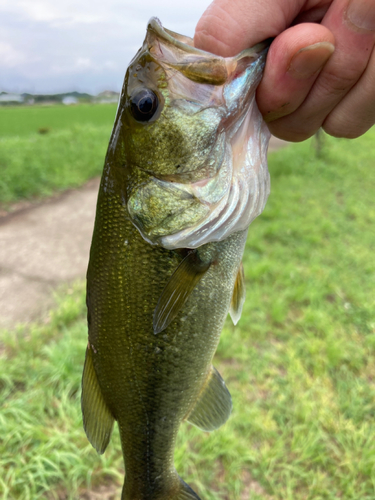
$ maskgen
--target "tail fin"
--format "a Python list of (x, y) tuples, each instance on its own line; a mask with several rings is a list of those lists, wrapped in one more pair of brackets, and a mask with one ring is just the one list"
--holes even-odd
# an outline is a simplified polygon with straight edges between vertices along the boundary
[[(151, 491), (143, 492), (141, 498), (145, 500), (201, 500), (199, 496), (193, 491), (191, 487), (186, 484), (176, 473), (177, 484), (171, 486), (169, 482), (169, 487), (160, 488), (161, 484), (157, 490)], [(125, 476), (125, 482), (123, 490), (121, 500), (134, 500), (140, 498), (139, 494), (130, 492), (127, 486)]]

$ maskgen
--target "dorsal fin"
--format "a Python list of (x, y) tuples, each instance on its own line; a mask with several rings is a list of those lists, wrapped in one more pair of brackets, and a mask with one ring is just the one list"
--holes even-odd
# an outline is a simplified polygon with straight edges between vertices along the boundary
[(226, 422), (229, 417), (232, 410), (232, 401), (231, 396), (226, 386), (224, 381), (218, 371), (212, 365), (210, 372), (190, 414), (188, 415), (187, 420), (204, 431), (211, 431), (217, 429)]
[(167, 283), (160, 297), (154, 312), (153, 321), (154, 333), (157, 334), (164, 330), (176, 316), (183, 306), (191, 293), (195, 287), (210, 267), (211, 261), (205, 262), (201, 260), (196, 250), (190, 252), (181, 262)]
[(246, 293), (245, 281), (244, 270), (242, 262), (241, 263), (237, 275), (235, 283), (231, 302), (229, 312), (233, 322), (235, 326), (241, 317), (243, 305), (245, 301)]
[(115, 419), (109, 409), (104, 400), (93, 365), (92, 354), (92, 350), (89, 346), (86, 351), (86, 355), (82, 380), (82, 389), (81, 404), (84, 428), (88, 439), (92, 445), (97, 451), (100, 454), (104, 453), (110, 439)]

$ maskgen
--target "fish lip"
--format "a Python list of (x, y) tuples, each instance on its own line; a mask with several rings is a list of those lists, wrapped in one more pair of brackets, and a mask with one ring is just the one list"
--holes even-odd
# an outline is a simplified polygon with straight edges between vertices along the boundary
[[(151, 17), (148, 23), (147, 31), (151, 31), (155, 33), (159, 39), (163, 40), (168, 43), (171, 44), (185, 52), (207, 56), (207, 55), (212, 56), (213, 54), (209, 52), (194, 47), (192, 38), (185, 36), (179, 34), (163, 27), (161, 21), (156, 17)], [(181, 41), (183, 39), (189, 40), (192, 44), (185, 43)]]
[[(245, 49), (235, 56), (225, 58), (204, 50), (194, 47), (194, 40), (190, 37), (179, 34), (163, 27), (161, 21), (156, 17), (151, 17), (148, 23), (147, 32), (151, 31), (156, 34), (157, 38), (166, 42), (188, 53), (195, 54), (210, 58), (214, 57), (218, 59), (239, 61), (238, 60), (248, 56), (253, 56), (259, 53), (259, 57), (264, 55), (264, 53), (268, 51), (271, 44), (274, 38), (269, 38), (261, 42), (250, 48)], [(186, 39), (188, 43), (181, 41)]]

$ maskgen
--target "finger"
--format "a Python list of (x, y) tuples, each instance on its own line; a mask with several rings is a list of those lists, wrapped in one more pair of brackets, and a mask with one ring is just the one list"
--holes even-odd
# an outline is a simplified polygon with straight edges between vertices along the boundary
[(356, 138), (363, 134), (375, 124), (375, 49), (373, 49), (372, 54), (366, 69), (357, 83), (350, 91), (347, 95), (335, 108), (328, 116), (323, 123), (323, 129), (329, 134), (337, 137)]
[(304, 23), (290, 28), (279, 35), (271, 45), (268, 55), (263, 78), (257, 92), (257, 104), (266, 121), (271, 121), (293, 112), (302, 104), (323, 67), (334, 51), (334, 37), (328, 29), (320, 25)]
[[(373, 25), (375, 31), (375, 0), (335, 0), (321, 23), (334, 34), (336, 50), (319, 75), (306, 99), (296, 111), (289, 115), (272, 122), (269, 127), (271, 131), (279, 137), (288, 140), (303, 140), (314, 134), (325, 121), (327, 117), (359, 80), (362, 74), (366, 70), (375, 40), (375, 32), (369, 29)], [(329, 130), (332, 135), (338, 135), (332, 126), (335, 112), (326, 123), (326, 127), (331, 124)], [(354, 7), (356, 8), (356, 17), (349, 18)], [(341, 128), (339, 133), (347, 136)], [(369, 7), (373, 16), (369, 15)]]
[(324, 4), (314, 5), (311, 9), (302, 11), (298, 16), (294, 19), (293, 24), (306, 23), (320, 23), (327, 11), (329, 7), (332, 2), (330, 1)]
[(197, 24), (194, 40), (194, 45), (199, 48), (226, 57), (233, 56), (263, 40), (270, 37), (275, 37), (290, 25), (304, 4), (305, 0), (264, 0), (260, 2), (256, 0), (215, 0), (206, 10)]

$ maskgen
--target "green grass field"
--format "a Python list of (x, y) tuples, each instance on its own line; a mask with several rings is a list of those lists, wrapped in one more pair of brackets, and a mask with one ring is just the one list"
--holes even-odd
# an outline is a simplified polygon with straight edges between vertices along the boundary
[[(204, 500), (375, 500), (375, 265), (375, 223), (374, 130), (354, 142), (325, 137), (323, 150), (317, 155), (312, 141), (294, 146), (271, 155), (272, 192), (264, 214), (251, 225), (244, 260), (247, 294), (242, 318), (236, 328), (227, 320), (214, 363), (225, 379), (234, 401), (233, 414), (225, 426), (209, 435), (187, 424), (182, 424), (176, 452), (176, 466), (183, 479), (192, 485)], [(57, 307), (43, 324), (2, 332), (0, 351), (0, 497), (4, 499), (72, 499), (104, 498), (107, 491), (120, 491), (123, 467), (117, 430), (104, 456), (98, 456), (88, 443), (82, 428), (80, 409), (80, 380), (87, 339), (83, 282), (60, 292)], [(101, 491), (98, 497), (90, 497), (87, 490)]]
[[(116, 105), (100, 105), (62, 106), (0, 107), (0, 206), (6, 208), (12, 203), (22, 200), (38, 199), (69, 188), (78, 187), (91, 178), (100, 175), (116, 111)], [(39, 130), (46, 132), (40, 134)]]
[(81, 104), (68, 106), (63, 105), (43, 106), (30, 106), (0, 107), (0, 138), (17, 136), (20, 137), (26, 137), (31, 134), (36, 133), (41, 129), (49, 129), (49, 133), (53, 133), (60, 130), (69, 129), (73, 126), (88, 124), (99, 127), (105, 125), (111, 127), (114, 121), (117, 105), (115, 104)]

